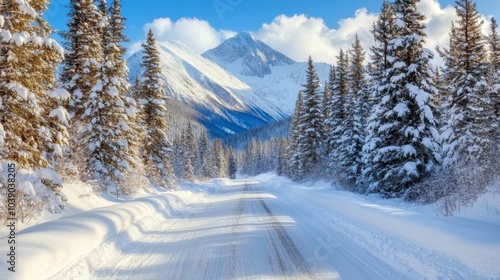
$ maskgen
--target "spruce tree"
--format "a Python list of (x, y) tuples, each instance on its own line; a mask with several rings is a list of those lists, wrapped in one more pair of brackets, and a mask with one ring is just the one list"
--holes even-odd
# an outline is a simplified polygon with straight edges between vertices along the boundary
[(446, 79), (449, 85), (447, 107), (448, 114), (447, 121), (442, 137), (444, 156), (444, 167), (452, 167), (457, 161), (474, 162), (486, 160), (492, 148), (491, 140), (492, 136), (491, 126), (494, 113), (488, 95), (488, 84), (486, 80), (487, 72), (487, 55), (484, 37), (481, 31), (482, 22), (481, 17), (476, 8), (476, 4), (471, 0), (457, 0), (455, 9), (459, 19), (452, 28), (449, 48), (448, 52), (443, 53), (447, 68)]
[(424, 15), (417, 10), (418, 0), (396, 0), (394, 5), (397, 16), (397, 36), (389, 43), (389, 56), (391, 63), (382, 80), (381, 89), (382, 97), (375, 112), (377, 123), (371, 127), (375, 140), (369, 154), (373, 177), (371, 178), (370, 189), (388, 197), (400, 196), (411, 186), (428, 176), (437, 162), (439, 149), (438, 140), (438, 134), (434, 118), (432, 101), (437, 90), (432, 86), (432, 69), (429, 64), (433, 54), (424, 49), (425, 37)]
[(286, 138), (281, 138), (279, 144), (279, 152), (277, 160), (276, 172), (278, 176), (281, 176), (286, 174), (286, 160), (288, 157), (286, 153), (287, 153), (287, 142)]
[(0, 28), (1, 32), (0, 37), (0, 87), (2, 95), (0, 101), (1, 125), (5, 135), (1, 155), (5, 159), (12, 160), (20, 164), (20, 168), (33, 169), (53, 167), (55, 157), (61, 155), (62, 147), (67, 144), (67, 136), (66, 126), (69, 118), (65, 109), (61, 106), (65, 98), (69, 97), (67, 92), (56, 87), (55, 72), (57, 65), (63, 59), (63, 50), (54, 40), (49, 38), (52, 30), (48, 23), (42, 18), (43, 13), (47, 8), (48, 4), (43, 1), (34, 1), (27, 3), (10, 0), (4, 0), (0, 9)]
[(131, 130), (137, 125), (129, 120), (135, 117), (134, 109), (127, 98), (130, 88), (127, 78), (128, 71), (123, 56), (126, 50), (119, 45), (123, 39), (121, 32), (122, 28), (116, 28), (116, 23), (121, 24), (124, 20), (116, 21), (112, 25), (108, 13), (106, 0), (101, 0), (100, 4), (101, 18), (100, 24), (103, 62), (99, 67), (96, 77), (96, 82), (87, 99), (82, 103), (86, 109), (81, 120), (85, 126), (80, 139), (88, 148), (88, 159), (87, 170), (93, 179), (101, 183), (103, 187), (118, 194), (129, 194), (130, 190), (123, 187), (127, 175), (131, 173), (132, 166), (137, 166), (137, 159), (138, 153), (130, 150), (135, 147), (128, 144), (139, 135)]
[[(33, 183), (34, 196), (30, 193), (23, 194), (23, 189), (16, 190), (16, 212), (21, 220), (32, 214), (31, 211), (44, 211), (37, 205), (47, 206), (46, 203), (50, 203), (45, 209), (55, 211), (63, 206), (65, 200), (60, 183), (32, 173), (45, 168), (45, 174), (54, 167), (56, 159), (62, 155), (63, 148), (67, 146), (68, 134), (66, 128), (69, 116), (63, 105), (70, 95), (65, 90), (57, 88), (55, 73), (57, 66), (63, 59), (63, 50), (56, 41), (48, 37), (52, 32), (50, 25), (44, 20), (43, 15), (49, 4), (45, 1), (35, 0), (29, 1), (3, 0), (0, 6), (0, 159), (2, 163), (15, 162), (18, 169), (25, 169), (29, 173), (17, 174), (17, 183), (22, 184), (24, 180)], [(0, 199), (3, 202), (6, 185), (2, 183)], [(5, 171), (4, 166), (0, 165), (0, 172)], [(0, 213), (2, 219), (5, 213)], [(3, 179), (8, 177), (1, 175)]]
[(369, 101), (367, 84), (365, 78), (364, 58), (365, 54), (358, 36), (356, 34), (355, 40), (350, 51), (350, 59), (348, 76), (349, 88), (346, 100), (345, 120), (343, 124), (343, 132), (339, 144), (339, 159), (346, 174), (347, 184), (354, 185), (360, 177), (362, 168), (362, 149), (365, 139), (365, 131), (366, 121), (369, 111)]
[(306, 78), (306, 84), (303, 85), (302, 96), (303, 100), (302, 109), (299, 116), (298, 127), (303, 133), (299, 134), (297, 139), (298, 163), (298, 178), (302, 179), (311, 174), (322, 160), (325, 136), (323, 134), (323, 128), (325, 117), (323, 114), (322, 101), (322, 94), (319, 90), (321, 84), (311, 57), (309, 57)]
[(285, 169), (287, 173), (285, 174), (292, 179), (297, 179), (297, 173), (299, 166), (298, 158), (299, 154), (298, 145), (298, 138), (301, 133), (302, 135), (301, 127), (299, 127), (299, 119), (302, 109), (303, 100), (302, 99), (302, 92), (298, 92), (298, 96), (296, 101), (294, 114), (292, 120), (289, 131), (287, 150), (286, 154), (288, 155), (287, 165)]
[(329, 101), (326, 105), (329, 113), (325, 121), (325, 125), (329, 127), (329, 133), (326, 138), (328, 155), (327, 165), (328, 175), (331, 179), (339, 179), (337, 174), (342, 173), (339, 169), (341, 168), (340, 154), (341, 150), (341, 143), (342, 137), (346, 129), (346, 106), (348, 99), (348, 57), (342, 48), (337, 57), (337, 66), (331, 66), (328, 84), (330, 95)]
[(363, 166), (362, 175), (357, 185), (366, 191), (370, 182), (375, 181), (375, 172), (377, 171), (373, 166), (377, 165), (378, 159), (370, 156), (381, 140), (378, 130), (380, 125), (379, 120), (379, 114), (381, 102), (384, 97), (384, 86), (386, 73), (392, 65), (392, 58), (390, 52), (390, 45), (393, 39), (397, 37), (396, 14), (394, 7), (391, 3), (384, 1), (379, 15), (376, 22), (374, 23), (371, 31), (374, 37), (375, 44), (370, 48), (371, 54), (371, 62), (369, 67), (370, 71), (370, 80), (369, 80), (371, 96), (370, 97), (370, 115), (367, 121), (366, 130), (365, 142), (363, 146)]
[(199, 141), (198, 150), (198, 166), (197, 168), (200, 175), (205, 178), (209, 178), (210, 176), (209, 169), (210, 171), (209, 160), (209, 151), (210, 145), (206, 131), (202, 131)]
[(213, 167), (215, 171), (214, 174), (213, 178), (227, 178), (228, 176), (228, 167), (227, 160), (224, 154), (225, 152), (222, 143), (223, 142), (219, 139), (215, 139), (212, 144), (213, 154)]
[(188, 126), (184, 132), (183, 141), (182, 140), (183, 153), (182, 151), (184, 161), (183, 168), (183, 178), (187, 180), (192, 180), (194, 176), (194, 165), (195, 161), (196, 143), (194, 138), (194, 134), (192, 125), (189, 121)]
[(229, 149), (228, 169), (228, 174), (230, 179), (236, 179), (237, 165), (236, 159), (234, 155), (234, 151), (231, 149)]
[[(71, 0), (70, 3), (68, 30), (62, 34), (65, 41), (65, 48), (68, 50), (65, 57), (62, 79), (64, 86), (71, 95), (70, 112), (77, 125), (79, 123), (86, 109), (84, 105), (96, 83), (96, 77), (102, 62), (102, 42), (101, 21), (102, 17), (101, 13), (95, 5), (93, 0)], [(79, 138), (75, 134), (74, 138)], [(78, 130), (79, 126), (74, 128)]]
[(493, 122), (492, 123), (496, 145), (500, 145), (500, 36), (498, 32), (498, 25), (496, 20), (492, 16), (490, 24), (490, 29), (489, 34), (487, 38), (489, 47), (489, 76), (490, 99), (495, 113)]
[(150, 29), (147, 36), (146, 43), (142, 45), (144, 49), (144, 54), (142, 64), (145, 70), (142, 77), (142, 90), (140, 96), (140, 101), (143, 107), (143, 121), (147, 137), (145, 143), (143, 160), (146, 168), (151, 180), (158, 185), (163, 186), (173, 186), (174, 182), (174, 176), (172, 168), (173, 160), (172, 156), (173, 154), (172, 145), (166, 134), (168, 124), (166, 118), (166, 106), (167, 98), (164, 83), (161, 76), (160, 60), (160, 56), (153, 33)]

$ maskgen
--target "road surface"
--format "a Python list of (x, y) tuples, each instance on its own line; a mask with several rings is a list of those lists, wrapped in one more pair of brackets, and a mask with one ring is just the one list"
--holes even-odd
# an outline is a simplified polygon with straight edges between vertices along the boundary
[(259, 182), (241, 180), (233, 183), (188, 204), (183, 204), (172, 213), (159, 213), (137, 224), (133, 230), (129, 230), (108, 241), (80, 259), (71, 263), (50, 279), (264, 279), (400, 279), (410, 277), (396, 270), (381, 259), (360, 247), (345, 234), (337, 230), (334, 226), (321, 223), (309, 210), (277, 196), (272, 187)]

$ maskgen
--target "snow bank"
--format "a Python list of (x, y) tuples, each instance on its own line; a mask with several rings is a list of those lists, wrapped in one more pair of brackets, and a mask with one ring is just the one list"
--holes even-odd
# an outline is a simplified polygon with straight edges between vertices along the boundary
[(488, 193), (479, 199), (475, 206), (465, 209), (461, 216), (445, 217), (438, 215), (431, 206), (412, 205), (398, 200), (386, 200), (376, 196), (365, 196), (334, 189), (326, 183), (316, 183), (309, 186), (301, 185), (279, 177), (270, 180), (273, 184), (273, 191), (279, 199), (284, 199), (295, 205), (303, 211), (313, 212), (317, 223), (330, 225), (349, 236), (360, 246), (399, 269), (405, 268), (404, 273), (423, 276), (427, 279), (495, 279), (500, 276), (500, 218), (499, 214), (500, 204), (499, 195)]
[[(38, 225), (28, 228), (17, 233), (16, 238), (16, 253), (18, 257), (16, 267), (16, 273), (6, 273), (8, 264), (4, 261), (0, 262), (0, 271), (2, 271), (2, 279), (43, 279), (51, 276), (62, 268), (98, 247), (102, 243), (118, 234), (140, 219), (166, 208), (169, 203), (167, 196), (157, 196), (137, 199), (133, 201), (101, 208)], [(0, 252), (9, 252), (6, 238), (0, 240)]]

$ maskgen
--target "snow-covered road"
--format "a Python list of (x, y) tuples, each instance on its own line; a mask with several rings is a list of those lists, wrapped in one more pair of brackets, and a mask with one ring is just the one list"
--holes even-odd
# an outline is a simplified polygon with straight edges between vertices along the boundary
[(147, 222), (147, 228), (140, 226), (136, 229), (140, 231), (133, 239), (129, 236), (121, 236), (108, 242), (76, 263), (60, 271), (51, 279), (67, 279), (75, 277), (129, 279), (337, 279), (397, 279), (402, 276), (378, 258), (350, 243), (345, 243), (349, 238), (332, 228), (316, 222), (307, 211), (280, 199), (268, 191), (274, 189), (255, 181), (237, 181), (220, 190), (184, 207), (185, 212), (174, 218), (157, 216), (155, 222)]
[[(305, 187), (271, 176), (245, 180), (220, 180), (188, 186), (180, 190), (97, 209), (32, 227), (19, 234), (20, 244), (30, 244), (34, 246), (20, 253), (30, 258), (20, 259), (20, 279), (298, 279), (500, 279), (500, 269), (497, 264), (500, 257), (500, 226), (493, 223), (486, 223), (459, 218), (438, 217), (395, 205), (384, 205), (387, 201), (332, 190), (327, 187)], [(30, 271), (26, 270), (28, 262), (43, 262)], [(48, 236), (60, 236), (50, 240)]]

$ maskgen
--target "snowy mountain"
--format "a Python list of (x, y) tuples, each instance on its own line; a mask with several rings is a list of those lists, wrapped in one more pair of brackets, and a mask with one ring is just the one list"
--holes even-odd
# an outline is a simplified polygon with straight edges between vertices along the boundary
[[(208, 51), (201, 55), (213, 61), (248, 85), (259, 95), (264, 97), (269, 103), (281, 108), (282, 112), (289, 116), (293, 113), (295, 103), (298, 93), (306, 79), (307, 62), (296, 62), (262, 42), (256, 39), (247, 33), (243, 32), (225, 41), (215, 48)], [(327, 63), (314, 63), (316, 69), (321, 80), (324, 81), (328, 78), (330, 67)]]
[[(248, 85), (220, 67), (215, 63), (201, 56), (180, 43), (176, 42), (162, 42), (158, 44), (161, 60), (162, 74), (166, 83), (167, 91), (170, 98), (180, 100), (194, 109), (199, 113), (199, 122), (206, 126), (214, 137), (223, 137), (285, 118), (286, 113), (273, 103), (269, 102), (259, 93), (255, 91)], [(128, 59), (131, 81), (137, 76), (141, 76), (143, 70), (141, 64), (143, 54), (140, 50)]]
[[(296, 62), (246, 33), (241, 33), (236, 36), (225, 41), (215, 48), (200, 55), (178, 42), (158, 42), (161, 59), (162, 74), (166, 83), (167, 92), (171, 98), (181, 101), (195, 110), (198, 114), (197, 120), (207, 128), (214, 137), (225, 137), (281, 120), (292, 115), (297, 95), (306, 79), (307, 62)], [(131, 56), (128, 60), (131, 82), (137, 76), (141, 76), (143, 70), (140, 64), (142, 59), (142, 50)], [(320, 79), (325, 80), (329, 73), (329, 65), (325, 63), (315, 63)]]
[(238, 74), (251, 77), (257, 77), (261, 78), (272, 73), (271, 67), (278, 66), (286, 66), (294, 64), (294, 61), (260, 41), (256, 40), (253, 36), (248, 33), (244, 32), (223, 42), (219, 46), (204, 53), (203, 56), (215, 62), (224, 68), (234, 74)]

